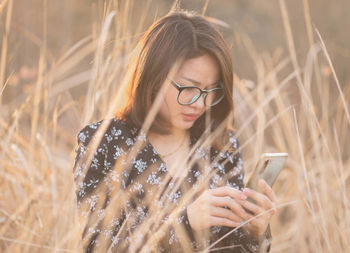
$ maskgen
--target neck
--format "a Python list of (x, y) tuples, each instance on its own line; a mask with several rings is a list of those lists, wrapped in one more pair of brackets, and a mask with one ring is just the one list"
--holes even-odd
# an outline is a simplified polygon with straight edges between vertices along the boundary
[(179, 129), (173, 129), (170, 133), (166, 135), (162, 135), (157, 133), (151, 132), (148, 133), (148, 135), (156, 139), (163, 140), (161, 141), (166, 141), (175, 142), (175, 143), (184, 138), (184, 135), (187, 135), (189, 132), (189, 130)]
[(148, 134), (148, 138), (151, 143), (155, 148), (160, 156), (163, 160), (172, 156), (175, 154), (180, 150), (188, 145), (188, 130), (184, 130), (180, 131), (172, 131), (170, 134), (166, 135), (162, 135), (154, 133), (150, 133)]

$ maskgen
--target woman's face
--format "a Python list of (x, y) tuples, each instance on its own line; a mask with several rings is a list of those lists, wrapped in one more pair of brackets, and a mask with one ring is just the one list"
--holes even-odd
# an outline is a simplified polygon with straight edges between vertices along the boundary
[[(194, 58), (185, 60), (180, 66), (178, 71), (172, 79), (181, 86), (196, 86), (202, 89), (207, 89), (217, 87), (220, 76), (220, 70), (215, 58), (207, 54)], [(170, 122), (174, 130), (185, 130), (191, 128), (194, 123), (206, 110), (203, 99), (203, 95), (192, 104), (188, 105), (182, 105), (177, 102), (178, 90), (170, 82), (168, 78), (164, 81), (168, 83), (169, 87), (167, 88), (160, 110), (160, 114)]]

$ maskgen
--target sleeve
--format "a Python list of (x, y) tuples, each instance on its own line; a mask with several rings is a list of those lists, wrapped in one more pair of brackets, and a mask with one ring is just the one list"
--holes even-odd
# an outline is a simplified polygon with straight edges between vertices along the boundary
[(100, 210), (99, 208), (101, 200), (101, 196), (93, 192), (101, 183), (102, 177), (101, 172), (104, 168), (103, 167), (107, 150), (102, 147), (101, 142), (94, 152), (92, 149), (94, 144), (92, 140), (96, 140), (97, 136), (96, 134), (100, 122), (94, 124), (88, 125), (79, 131), (77, 138), (78, 147), (76, 150), (75, 162), (73, 168), (76, 197), (80, 222), (83, 227), (82, 236), (84, 252), (91, 252), (95, 249), (95, 245), (98, 243), (99, 229), (100, 225), (93, 222), (93, 215)]
[(191, 246), (193, 251), (198, 251), (200, 248), (199, 244), (196, 241), (195, 236), (194, 234), (191, 226), (189, 220), (187, 213), (187, 207), (180, 213), (180, 217), (183, 217), (183, 221), (182, 219), (183, 225), (187, 234), (188, 239), (191, 241)]
[[(82, 244), (84, 252), (92, 252), (97, 250), (102, 252), (107, 248), (113, 247), (118, 248), (118, 252), (125, 252), (116, 246), (120, 240), (116, 235), (119, 230), (122, 226), (126, 217), (126, 213), (124, 209), (113, 210), (113, 217), (109, 217), (110, 213), (106, 211), (110, 204), (112, 186), (121, 181), (122, 176), (116, 174), (111, 170), (117, 157), (115, 150), (115, 146), (111, 145), (113, 139), (118, 137), (121, 133), (109, 128), (103, 133), (99, 133), (98, 129), (102, 122), (101, 121), (96, 123), (85, 126), (77, 135), (78, 147), (76, 150), (76, 156), (73, 169), (78, 209), (81, 224), (83, 228), (82, 235)], [(128, 241), (126, 237), (124, 241)]]
[[(270, 252), (271, 242), (271, 232), (269, 224), (266, 231), (265, 231), (263, 239), (259, 242), (248, 230), (243, 227), (239, 228), (228, 236), (223, 239), (215, 248), (224, 247), (233, 247), (226, 252)], [(235, 132), (231, 131), (229, 133), (229, 141), (231, 145), (231, 149), (228, 151), (226, 161), (224, 165), (225, 170), (225, 174), (229, 176), (224, 180), (227, 180), (226, 184), (240, 190), (244, 190), (244, 174), (243, 161), (241, 151), (238, 140), (235, 136)], [(233, 228), (223, 227), (219, 234), (219, 235), (223, 235), (230, 232)]]
[(81, 130), (79, 132), (77, 136), (78, 147), (76, 151), (76, 156), (74, 165), (73, 170), (74, 175), (74, 179), (76, 186), (76, 190), (78, 205), (84, 197), (90, 194), (97, 186), (100, 182), (107, 170), (107, 166), (104, 166), (106, 159), (108, 150), (105, 144), (101, 141), (94, 151), (92, 151), (94, 143), (93, 144), (92, 140), (97, 140), (98, 136), (96, 135), (100, 122), (86, 126)]

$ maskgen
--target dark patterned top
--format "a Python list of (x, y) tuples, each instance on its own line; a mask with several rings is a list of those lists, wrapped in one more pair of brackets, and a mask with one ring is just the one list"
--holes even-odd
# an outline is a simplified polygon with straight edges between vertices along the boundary
[[(211, 173), (206, 189), (227, 185), (240, 190), (244, 189), (244, 178), (243, 163), (238, 142), (233, 131), (229, 131), (229, 139), (231, 147), (228, 151), (224, 152), (210, 148), (194, 147), (195, 151), (191, 157), (193, 163), (184, 180), (170, 177), (167, 173), (167, 168), (159, 155), (141, 130), (128, 123), (117, 118), (101, 121), (85, 126), (78, 134), (78, 146), (74, 167), (74, 174), (79, 212), (86, 223), (83, 233), (83, 246), (85, 252), (139, 252), (142, 246), (147, 248), (146, 252), (193, 252), (205, 249), (224, 235), (230, 233), (210, 249), (216, 252), (259, 252), (259, 243), (244, 227), (236, 228), (221, 226), (213, 226), (208, 229), (208, 236), (198, 236), (197, 232), (192, 230), (188, 220), (185, 204), (180, 204), (185, 193), (199, 185), (202, 174)], [(269, 253), (271, 236), (269, 226), (265, 234), (264, 242)], [(196, 139), (191, 135), (190, 142), (192, 148), (196, 142)], [(177, 216), (168, 215), (177, 208)], [(102, 125), (106, 126), (105, 131), (97, 131)], [(199, 191), (191, 197), (192, 201), (199, 195)]]

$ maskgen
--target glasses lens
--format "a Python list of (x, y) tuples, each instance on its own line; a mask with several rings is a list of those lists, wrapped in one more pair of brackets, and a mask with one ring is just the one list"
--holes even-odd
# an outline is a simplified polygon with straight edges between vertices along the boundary
[(205, 104), (208, 106), (211, 106), (217, 104), (219, 102), (220, 102), (224, 95), (223, 90), (224, 89), (216, 89), (218, 90), (213, 90), (209, 92), (208, 93), (205, 100)]
[[(178, 97), (179, 104), (188, 105), (193, 103), (200, 97), (201, 93), (200, 89), (195, 87), (185, 87), (180, 93)], [(214, 89), (212, 90), (206, 94), (205, 101), (205, 105), (208, 106), (212, 106), (216, 104), (221, 101), (224, 96), (223, 89)]]
[(190, 104), (196, 101), (200, 95), (201, 93), (199, 89), (194, 87), (192, 89), (192, 87), (190, 88), (186, 88), (181, 91), (178, 98), (179, 103), (184, 104)]

